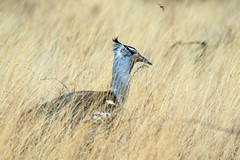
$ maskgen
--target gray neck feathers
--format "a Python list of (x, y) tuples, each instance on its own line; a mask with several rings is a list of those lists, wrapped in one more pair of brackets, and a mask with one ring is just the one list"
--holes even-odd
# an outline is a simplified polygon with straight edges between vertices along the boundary
[(122, 45), (120, 44), (115, 44), (113, 49), (114, 53), (114, 59), (112, 71), (112, 78), (110, 88), (110, 90), (115, 96), (118, 100), (121, 105), (123, 104), (128, 92), (130, 84), (131, 77), (130, 74), (134, 64), (132, 60), (131, 56), (122, 56), (120, 52), (121, 48), (121, 47), (117, 45)]

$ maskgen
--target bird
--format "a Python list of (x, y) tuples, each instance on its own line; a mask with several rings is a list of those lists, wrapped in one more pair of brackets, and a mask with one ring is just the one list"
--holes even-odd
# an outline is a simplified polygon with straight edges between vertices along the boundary
[(118, 37), (112, 39), (113, 43), (113, 52), (114, 54), (112, 70), (112, 76), (111, 80), (110, 87), (107, 91), (78, 91), (66, 93), (56, 98), (49, 102), (44, 103), (40, 108), (39, 111), (46, 113), (48, 116), (58, 112), (67, 105), (70, 109), (72, 117), (77, 117), (78, 120), (82, 119), (88, 115), (92, 116), (94, 118), (111, 116), (111, 113), (115, 110), (121, 108), (124, 104), (127, 97), (130, 85), (131, 79), (131, 73), (134, 66), (137, 62), (142, 62), (149, 65), (153, 65), (150, 61), (141, 55), (134, 47), (121, 43), (118, 39)]

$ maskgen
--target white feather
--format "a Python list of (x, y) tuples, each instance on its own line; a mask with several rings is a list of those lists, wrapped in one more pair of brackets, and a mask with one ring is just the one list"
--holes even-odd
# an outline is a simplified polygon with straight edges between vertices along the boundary
[(106, 100), (106, 103), (111, 105), (118, 106), (118, 105), (111, 100)]

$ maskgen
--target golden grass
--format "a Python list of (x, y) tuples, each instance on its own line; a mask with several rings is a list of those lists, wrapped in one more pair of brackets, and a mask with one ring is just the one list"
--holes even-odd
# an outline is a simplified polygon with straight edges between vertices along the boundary
[[(156, 1), (104, 1), (96, 0), (92, 1), (34, 0), (8, 0), (0, 2), (0, 94), (0, 159), (240, 159), (240, 63), (239, 59), (240, 51), (240, 16), (238, 0), (226, 1), (165, 1), (165, 12), (161, 10)], [(57, 121), (48, 122), (45, 118), (37, 117), (33, 114), (36, 107), (66, 91), (62, 84), (55, 80), (42, 80), (50, 78), (55, 78), (64, 83), (70, 91), (79, 90), (105, 90), (109, 87), (113, 55), (111, 38), (118, 35), (123, 43), (130, 44), (153, 62), (153, 66), (138, 71), (133, 78), (129, 96), (124, 108), (124, 112), (107, 131), (105, 124), (96, 127), (92, 138), (92, 124), (79, 124), (75, 130), (67, 129), (64, 123)], [(193, 41), (204, 41), (208, 44), (206, 50), (200, 45), (188, 43)], [(46, 123), (52, 123), (48, 129), (42, 129)], [(25, 113), (32, 109), (32, 112)]]

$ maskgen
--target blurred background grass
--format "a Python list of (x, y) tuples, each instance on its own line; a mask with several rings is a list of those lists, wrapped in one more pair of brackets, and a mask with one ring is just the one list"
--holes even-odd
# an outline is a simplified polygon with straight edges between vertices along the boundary
[[(2, 0), (0, 4), (0, 96), (0, 159), (240, 159), (240, 114), (239, 110), (240, 96), (240, 73), (239, 48), (240, 14), (239, 10), (240, 2), (236, 0), (229, 1), (205, 0), (192, 1), (182, 0), (160, 1), (165, 7), (164, 11), (157, 5), (158, 1), (150, 0), (121, 1), (111, 0), (104, 1), (96, 0), (88, 1), (72, 0), (68, 1), (58, 0)], [(106, 126), (99, 126), (93, 138), (89, 138), (91, 131), (91, 124), (80, 124), (75, 130), (67, 129), (62, 122), (54, 121), (48, 130), (42, 130), (42, 126), (48, 123), (44, 118), (37, 118), (32, 114), (24, 114), (29, 110), (33, 110), (42, 103), (68, 91), (56, 80), (45, 80), (51, 78), (55, 78), (64, 83), (70, 91), (79, 90), (107, 90), (111, 79), (111, 71), (113, 55), (111, 38), (118, 36), (121, 42), (134, 46), (142, 54), (153, 62), (153, 66), (138, 71), (133, 79), (128, 99), (124, 107), (124, 112), (119, 120), (114, 123), (106, 135)], [(206, 46), (191, 43), (196, 41), (205, 42)]]

